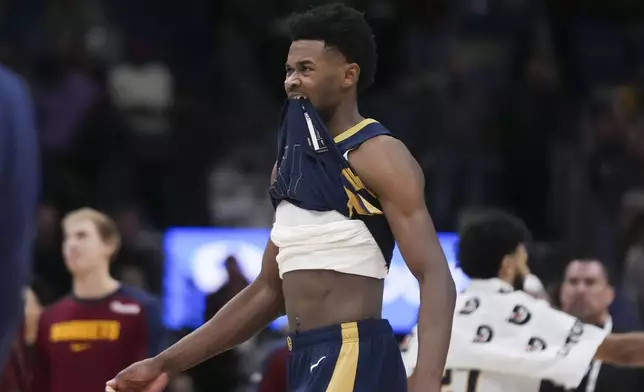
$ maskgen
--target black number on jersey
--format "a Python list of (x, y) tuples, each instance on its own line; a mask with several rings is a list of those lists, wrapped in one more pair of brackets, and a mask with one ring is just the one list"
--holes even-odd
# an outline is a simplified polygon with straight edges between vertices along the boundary
[(469, 371), (467, 380), (466, 389), (463, 391), (454, 391), (452, 384), (452, 369), (446, 369), (443, 377), (441, 385), (442, 385), (441, 392), (477, 392), (478, 381), (480, 373), (479, 371)]

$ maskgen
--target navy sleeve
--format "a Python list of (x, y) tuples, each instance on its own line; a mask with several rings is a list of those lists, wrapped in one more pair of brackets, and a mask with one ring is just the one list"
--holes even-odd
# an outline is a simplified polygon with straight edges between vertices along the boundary
[(35, 234), (35, 216), (38, 193), (38, 149), (33, 109), (27, 86), (19, 77), (0, 65), (0, 190), (0, 256), (0, 315), (0, 361), (0, 365), (4, 362), (23, 314), (22, 291), (28, 279), (32, 241)]
[[(164, 335), (164, 329), (162, 324), (160, 303), (156, 297), (142, 290), (129, 286), (123, 286), (121, 290), (122, 294), (136, 301), (141, 306), (144, 317), (144, 327), (147, 340), (145, 347), (145, 353), (141, 352), (140, 355), (142, 358), (155, 356), (160, 352), (162, 342)], [(140, 347), (141, 351), (144, 347)]]
[(160, 352), (162, 340), (164, 335), (164, 330), (162, 325), (160, 305), (158, 300), (154, 299), (149, 299), (143, 306), (146, 318), (148, 343), (148, 355), (151, 357), (156, 355)]

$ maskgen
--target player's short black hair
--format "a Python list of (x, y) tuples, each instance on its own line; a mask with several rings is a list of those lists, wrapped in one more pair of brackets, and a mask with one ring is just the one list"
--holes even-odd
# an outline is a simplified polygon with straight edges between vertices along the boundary
[(487, 279), (497, 277), (504, 257), (515, 252), (517, 246), (530, 240), (530, 234), (525, 224), (519, 218), (504, 212), (495, 210), (481, 213), (471, 218), (464, 226), (459, 234), (459, 241), (457, 247), (458, 264), (465, 274), (472, 279)]
[(358, 91), (361, 92), (373, 84), (375, 76), (377, 59), (376, 46), (374, 36), (362, 13), (350, 7), (340, 3), (335, 3), (312, 8), (305, 12), (293, 14), (285, 20), (286, 33), (292, 41), (303, 40), (314, 40), (323, 41), (327, 47), (333, 47), (343, 54), (347, 61), (358, 64), (360, 68), (360, 74), (358, 82)]

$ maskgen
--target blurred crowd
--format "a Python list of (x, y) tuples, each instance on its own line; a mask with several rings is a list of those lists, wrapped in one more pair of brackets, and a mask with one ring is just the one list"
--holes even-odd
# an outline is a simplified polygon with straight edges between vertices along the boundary
[[(376, 84), (362, 99), (362, 113), (377, 118), (406, 142), (425, 170), (427, 202), (438, 231), (455, 231), (470, 212), (490, 205), (512, 211), (526, 221), (537, 239), (531, 251), (531, 267), (547, 286), (557, 286), (567, 262), (582, 254), (606, 263), (624, 308), (631, 308), (638, 319), (644, 317), (644, 156), (644, 5), (634, 1), (538, 0), (358, 0), (346, 2), (364, 11), (375, 32), (380, 54)], [(44, 173), (35, 250), (33, 288), (42, 305), (51, 304), (70, 290), (70, 279), (62, 260), (60, 221), (63, 214), (87, 204), (110, 214), (118, 224), (124, 242), (112, 269), (115, 277), (159, 296), (162, 289), (162, 232), (170, 226), (270, 226), (273, 212), (266, 191), (275, 150), (275, 128), (283, 99), (282, 78), (287, 42), (279, 36), (281, 16), (324, 1), (265, 1), (73, 0), (1, 0), (0, 5), (0, 61), (28, 80), (36, 107)], [(256, 351), (278, 348), (271, 335), (195, 369), (193, 378), (178, 379), (175, 391), (208, 390), (201, 386), (223, 385), (216, 390), (245, 390), (243, 385), (256, 383), (263, 366)], [(247, 283), (237, 278), (230, 260), (230, 283), (209, 303), (208, 312), (213, 312)]]

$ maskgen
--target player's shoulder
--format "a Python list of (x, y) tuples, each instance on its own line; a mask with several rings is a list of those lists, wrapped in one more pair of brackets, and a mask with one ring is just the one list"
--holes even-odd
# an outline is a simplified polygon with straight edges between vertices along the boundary
[(8, 82), (14, 84), (12, 83), (16, 83), (21, 80), (21, 79), (18, 74), (17, 74), (12, 70), (4, 65), (0, 64), (0, 81), (4, 83)]
[(395, 137), (391, 134), (380, 134), (372, 137), (366, 140), (362, 143), (361, 148), (366, 149), (380, 149), (384, 150), (401, 149), (407, 150), (406, 145), (399, 139)]
[(370, 138), (366, 140), (353, 150), (349, 156), (349, 160), (351, 164), (359, 167), (367, 166), (373, 168), (378, 168), (374, 171), (381, 173), (391, 170), (402, 162), (411, 163), (414, 159), (406, 145), (400, 140), (389, 134), (381, 134)]
[(395, 158), (399, 158), (400, 154), (412, 156), (404, 142), (399, 139), (391, 130), (381, 123), (374, 119), (366, 119), (368, 124), (346, 141), (354, 145), (350, 150), (355, 150), (351, 155), (361, 155), (373, 157), (380, 157), (377, 159), (382, 159), (390, 156)]
[(29, 90), (28, 86), (25, 80), (18, 74), (9, 68), (0, 64), (0, 96), (13, 101), (23, 94), (21, 93)]
[(334, 138), (335, 141), (341, 151), (346, 151), (355, 150), (363, 147), (367, 143), (372, 144), (376, 141), (384, 139), (392, 139), (397, 140), (392, 132), (386, 127), (375, 119), (367, 118)]
[(359, 141), (361, 145), (365, 145), (367, 142), (370, 145), (379, 144), (386, 145), (392, 143), (401, 142), (390, 129), (375, 119), (365, 119), (369, 123), (353, 136), (355, 138)]

